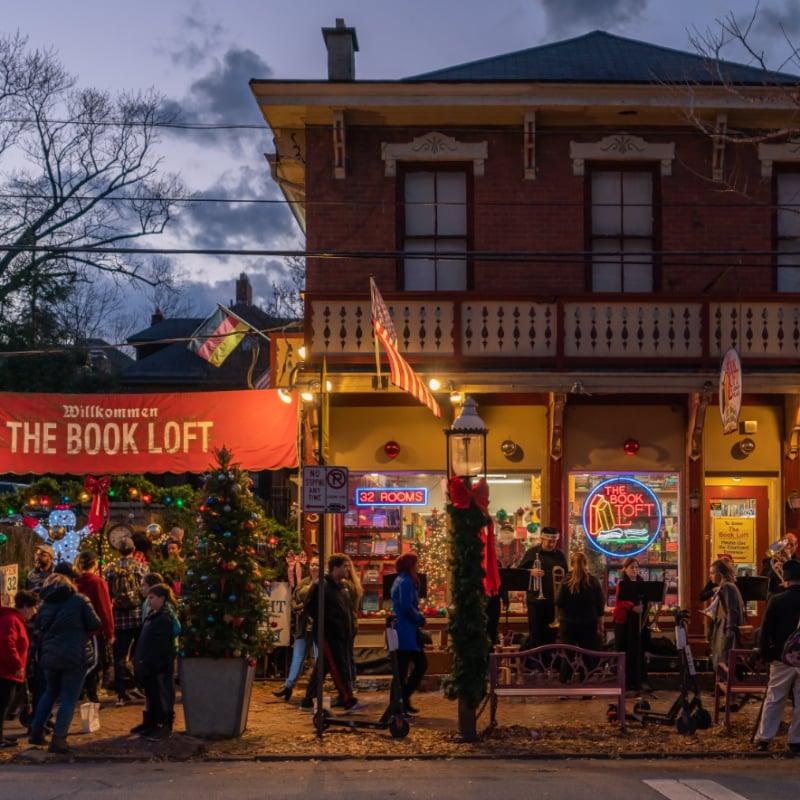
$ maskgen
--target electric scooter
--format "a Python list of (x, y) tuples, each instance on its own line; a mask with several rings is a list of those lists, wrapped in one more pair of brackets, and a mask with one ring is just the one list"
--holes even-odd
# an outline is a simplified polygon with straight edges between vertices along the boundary
[(408, 735), (410, 727), (408, 720), (404, 714), (404, 706), (402, 694), (402, 685), (397, 654), (398, 646), (398, 636), (392, 625), (392, 617), (387, 615), (386, 624), (386, 641), (389, 652), (393, 678), (389, 704), (379, 719), (375, 721), (355, 718), (338, 714), (334, 715), (329, 710), (323, 709), (314, 713), (314, 724), (319, 729), (325, 730), (331, 726), (341, 726), (353, 729), (389, 730), (391, 737), (397, 739), (403, 739)]
[(710, 714), (702, 705), (697, 680), (697, 675), (693, 656), (688, 642), (687, 631), (689, 610), (675, 610), (675, 630), (676, 646), (678, 651), (681, 682), (679, 694), (667, 712), (653, 712), (647, 700), (639, 699), (634, 706), (633, 712), (630, 716), (644, 724), (651, 722), (664, 725), (676, 725), (678, 732), (684, 735), (692, 735), (699, 729), (708, 729), (713, 721)]

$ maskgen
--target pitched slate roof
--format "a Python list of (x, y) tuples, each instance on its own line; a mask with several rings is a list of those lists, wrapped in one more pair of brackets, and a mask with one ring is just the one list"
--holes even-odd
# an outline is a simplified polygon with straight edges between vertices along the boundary
[(692, 82), (702, 84), (722, 84), (718, 70), (725, 80), (739, 85), (798, 84), (800, 77), (784, 73), (770, 73), (758, 68), (725, 61), (714, 63), (698, 55), (611, 34), (598, 30), (575, 38), (475, 61), (405, 78), (407, 82), (432, 81), (436, 82), (525, 81), (569, 83), (632, 83), (636, 84)]

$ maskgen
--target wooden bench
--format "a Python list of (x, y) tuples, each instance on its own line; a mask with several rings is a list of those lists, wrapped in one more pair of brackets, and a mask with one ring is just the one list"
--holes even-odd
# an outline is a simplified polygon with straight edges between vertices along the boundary
[(730, 717), (734, 700), (739, 696), (743, 699), (747, 695), (763, 695), (768, 682), (769, 668), (758, 659), (758, 649), (740, 649), (734, 648), (729, 651), (727, 663), (720, 663), (716, 669), (714, 695), (715, 702), (714, 723), (718, 722), (720, 710), (724, 703), (725, 713), (724, 722), (726, 730), (730, 731)]
[(593, 696), (612, 697), (616, 699), (617, 715), (621, 729), (625, 731), (625, 654), (620, 652), (594, 651), (570, 645), (554, 644), (517, 652), (498, 652), (490, 654), (490, 725), (495, 727), (497, 706), (499, 697), (525, 697), (530, 696), (553, 697), (572, 697)]

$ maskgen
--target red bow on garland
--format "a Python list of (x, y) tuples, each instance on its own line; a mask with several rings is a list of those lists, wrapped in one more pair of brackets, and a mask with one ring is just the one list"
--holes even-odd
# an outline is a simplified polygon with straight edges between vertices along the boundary
[(292, 588), (302, 580), (302, 566), (307, 560), (306, 552), (302, 551), (297, 557), (291, 549), (286, 554), (286, 559), (288, 567), (288, 582)]
[(485, 478), (481, 478), (475, 485), (471, 487), (466, 484), (463, 479), (457, 476), (453, 476), (448, 483), (448, 491), (451, 502), (456, 508), (465, 509), (473, 502), (484, 515), (488, 515), (489, 493), (489, 489)]
[(111, 483), (111, 479), (107, 476), (100, 478), (89, 476), (85, 479), (84, 487), (92, 496), (92, 500), (88, 517), (87, 526), (93, 533), (102, 528), (109, 515), (109, 508), (108, 493)]
[[(488, 518), (489, 490), (486, 480), (482, 478), (472, 487), (468, 486), (460, 477), (453, 476), (448, 483), (448, 490), (451, 502), (456, 508), (466, 509), (473, 503)], [(483, 551), (482, 565), (484, 573), (484, 588), (487, 595), (492, 596), (498, 594), (500, 586), (499, 568), (497, 562), (493, 521), (489, 519), (488, 524), (481, 529), (480, 536), (484, 546)]]

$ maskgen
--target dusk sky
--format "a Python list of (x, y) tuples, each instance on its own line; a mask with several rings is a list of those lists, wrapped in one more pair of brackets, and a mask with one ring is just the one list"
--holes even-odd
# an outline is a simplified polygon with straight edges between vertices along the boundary
[[(337, 16), (356, 29), (360, 48), (356, 56), (356, 78), (390, 80), (575, 36), (597, 29), (691, 52), (689, 34), (694, 28), (702, 32), (732, 11), (745, 20), (756, 6), (755, 0), (414, 0), (224, 0), (141, 0), (133, 5), (106, 0), (4, 0), (3, 32), (27, 34), (31, 46), (56, 49), (64, 66), (79, 78), (79, 84), (116, 91), (155, 88), (180, 110), (184, 120), (206, 124), (256, 125), (245, 129), (174, 132), (164, 136), (165, 168), (179, 172), (190, 190), (208, 198), (280, 199), (263, 155), (272, 149), (271, 137), (247, 85), (251, 78), (326, 79), (327, 60), (320, 28), (334, 26)], [(169, 235), (151, 240), (149, 246), (181, 246), (197, 248), (302, 248), (302, 240), (291, 215), (283, 204), (224, 204), (187, 205)], [(181, 264), (196, 279), (190, 290), (198, 316), (210, 312), (216, 303), (230, 300), (235, 275), (248, 272), (259, 302), (265, 305), (271, 281), (280, 274), (279, 260), (253, 257), (210, 258), (182, 255)], [(765, 51), (769, 66), (800, 74), (800, 64), (783, 64), (788, 50), (780, 26), (800, 45), (800, 0), (762, 0), (752, 42)], [(746, 62), (745, 54), (732, 49), (725, 57)]]

